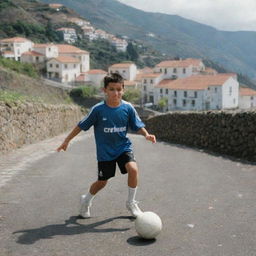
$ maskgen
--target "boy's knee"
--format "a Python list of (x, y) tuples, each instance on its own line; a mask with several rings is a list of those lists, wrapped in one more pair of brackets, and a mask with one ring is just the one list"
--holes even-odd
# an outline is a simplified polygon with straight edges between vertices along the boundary
[(138, 175), (138, 169), (136, 164), (134, 165), (129, 165), (126, 167), (128, 174), (135, 176)]

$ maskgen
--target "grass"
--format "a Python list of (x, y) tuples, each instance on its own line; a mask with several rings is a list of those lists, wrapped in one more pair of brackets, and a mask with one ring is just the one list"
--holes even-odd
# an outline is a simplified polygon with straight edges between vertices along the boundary
[(20, 103), (29, 102), (41, 102), (43, 101), (39, 98), (28, 96), (26, 96), (20, 93), (11, 91), (4, 90), (0, 90), (0, 101), (10, 104), (20, 102)]

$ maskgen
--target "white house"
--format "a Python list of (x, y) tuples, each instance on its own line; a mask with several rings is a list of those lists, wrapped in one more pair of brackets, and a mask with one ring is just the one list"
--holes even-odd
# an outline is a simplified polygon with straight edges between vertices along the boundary
[(73, 57), (67, 56), (60, 56), (52, 59), (47, 62), (47, 76), (48, 78), (56, 80), (60, 82), (72, 82), (76, 80), (76, 79), (80, 74), (80, 63), (79, 59)]
[(23, 53), (21, 56), (21, 62), (27, 63), (31, 63), (35, 64), (40, 63), (44, 63), (46, 59), (44, 55), (38, 52), (34, 51), (30, 51)]
[(109, 73), (119, 73), (125, 80), (129, 80), (133, 81), (136, 77), (137, 73), (137, 66), (132, 62), (122, 62), (124, 63), (119, 63), (111, 65), (108, 70)]
[(174, 79), (188, 77), (195, 74), (198, 74), (206, 69), (201, 59), (197, 59), (187, 58), (189, 59), (179, 60), (171, 60), (163, 61), (156, 65), (154, 69), (154, 72), (161, 73), (163, 74), (163, 78), (166, 79)]
[(103, 80), (104, 78), (107, 74), (107, 72), (103, 70), (99, 69), (93, 69), (88, 71), (87, 70), (86, 74), (88, 78), (88, 79), (92, 84), (98, 88), (102, 87), (103, 85)]
[(8, 38), (0, 40), (0, 52), (3, 57), (13, 59), (17, 61), (21, 61), (20, 60), (22, 53), (29, 51), (31, 51), (33, 46), (33, 42), (25, 38), (19, 37), (15, 37), (11, 38)]
[(161, 98), (166, 98), (167, 102), (167, 110), (206, 110), (229, 109), (233, 109), (238, 107), (239, 88), (239, 84), (237, 80), (235, 74), (218, 74), (214, 75), (194, 75), (186, 78), (182, 78), (174, 80), (170, 79), (165, 79), (160, 82), (155, 88), (154, 93), (154, 103), (156, 106)]
[(58, 48), (59, 56), (66, 56), (75, 58), (79, 60), (80, 73), (82, 73), (88, 71), (90, 68), (90, 59), (89, 52), (80, 49), (74, 46), (66, 44), (58, 44), (56, 45)]
[(36, 52), (40, 53), (44, 55), (46, 59), (55, 58), (59, 56), (59, 53), (58, 48), (55, 44), (51, 43), (47, 44), (34, 44), (33, 49)]
[(244, 109), (255, 108), (256, 106), (256, 91), (250, 88), (240, 88), (239, 91), (239, 108)]
[(60, 28), (56, 30), (64, 41), (69, 43), (73, 43), (77, 41), (77, 37), (76, 30), (73, 28), (61, 27), (63, 28)]
[(126, 40), (114, 37), (111, 38), (113, 39), (110, 39), (111, 44), (118, 50), (116, 51), (120, 51), (125, 52), (127, 48), (128, 44)]
[(163, 74), (161, 73), (143, 73), (145, 74), (140, 74), (141, 84), (141, 91), (143, 102), (144, 103), (149, 103), (147, 102), (153, 103), (154, 101), (154, 95), (155, 87), (163, 78)]

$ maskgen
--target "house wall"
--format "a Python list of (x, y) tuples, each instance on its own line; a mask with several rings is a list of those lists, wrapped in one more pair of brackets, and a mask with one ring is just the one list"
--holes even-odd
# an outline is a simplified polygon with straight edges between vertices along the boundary
[(225, 109), (236, 108), (238, 107), (239, 93), (239, 85), (238, 81), (231, 77), (223, 84), (222, 89), (222, 108)]
[(256, 106), (256, 96), (240, 96), (239, 99), (239, 108), (244, 109), (255, 108)]

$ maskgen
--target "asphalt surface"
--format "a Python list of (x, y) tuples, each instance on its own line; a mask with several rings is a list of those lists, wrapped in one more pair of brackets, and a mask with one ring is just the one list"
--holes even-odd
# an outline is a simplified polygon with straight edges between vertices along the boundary
[(89, 186), (96, 178), (96, 165), (94, 139), (91, 132), (77, 137), (66, 152), (58, 153), (54, 151), (61, 142), (65, 135), (25, 147), (0, 159), (0, 256), (123, 256), (127, 255), (168, 256), (256, 256), (256, 165), (243, 163), (197, 150), (161, 142), (152, 144), (139, 135), (131, 135), (140, 172), (140, 182), (137, 198), (143, 210), (156, 212), (162, 218), (163, 230), (155, 240), (142, 240), (137, 236), (134, 225), (134, 221), (125, 207), (127, 195), (127, 176), (117, 173), (116, 177), (110, 180), (106, 188), (95, 197), (92, 209), (92, 218), (84, 220), (76, 219), (78, 212), (80, 195), (88, 191)]

